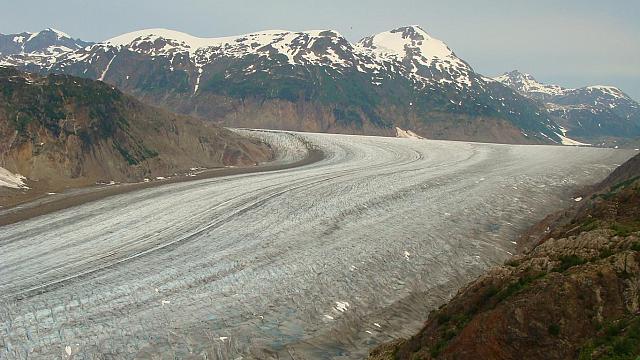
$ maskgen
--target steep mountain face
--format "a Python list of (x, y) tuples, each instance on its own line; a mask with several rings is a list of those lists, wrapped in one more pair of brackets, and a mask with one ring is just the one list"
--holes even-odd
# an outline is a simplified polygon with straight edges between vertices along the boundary
[[(141, 103), (104, 83), (65, 75), (51, 75), (43, 77), (21, 72), (11, 68), (0, 67), (0, 138), (4, 139), (0, 144), (0, 169), (11, 174), (19, 174), (24, 177), (17, 188), (33, 187), (28, 192), (58, 191), (66, 187), (92, 184), (98, 181), (128, 181), (186, 171), (194, 167), (218, 167), (226, 165), (254, 165), (271, 157), (269, 146), (255, 140), (250, 140), (201, 120), (173, 114)], [(5, 187), (0, 197), (13, 194)]]
[(611, 86), (592, 86), (576, 89), (569, 89), (554, 85), (546, 85), (536, 81), (531, 75), (513, 71), (496, 77), (496, 80), (510, 87), (525, 96), (543, 103), (549, 111), (563, 127), (569, 137), (590, 141), (599, 141), (609, 138), (631, 138), (640, 136), (640, 104), (619, 89)]
[(451, 301), (431, 313), (423, 329), (413, 337), (378, 347), (370, 356), (371, 360), (399, 359), (637, 359), (640, 352), (640, 155), (637, 155), (619, 168), (597, 187), (595, 192), (573, 209), (560, 213), (552, 224), (545, 223), (541, 233), (541, 241), (528, 252), (514, 257), (501, 266), (492, 269), (460, 291)]
[[(144, 100), (184, 113), (198, 115), (227, 125), (332, 132), (343, 132), (393, 135), (396, 126), (433, 138), (525, 143), (560, 143), (561, 130), (543, 107), (500, 83), (477, 74), (467, 63), (460, 59), (441, 41), (433, 38), (416, 25), (392, 30), (366, 38), (354, 45), (335, 31), (326, 30), (299, 32), (276, 30), (231, 37), (205, 39), (163, 29), (145, 30), (122, 35), (107, 41), (65, 53), (36, 70), (43, 72), (68, 74), (106, 81)], [(34, 70), (32, 66), (16, 64)]]

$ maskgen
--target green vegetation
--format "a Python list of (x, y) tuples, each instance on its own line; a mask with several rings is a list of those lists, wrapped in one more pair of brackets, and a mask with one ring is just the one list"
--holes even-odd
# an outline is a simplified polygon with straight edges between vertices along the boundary
[(584, 360), (596, 359), (611, 360), (620, 360), (625, 359), (632, 360), (640, 358), (640, 317), (635, 316), (631, 318), (622, 320), (609, 324), (603, 333), (587, 342), (580, 351), (579, 359)]
[(434, 358), (436, 358), (442, 351), (446, 346), (448, 342), (448, 340), (442, 339), (436, 343), (436, 345), (430, 348), (430, 355)]
[[(146, 148), (143, 143), (140, 142), (136, 144), (133, 150), (129, 150), (122, 144), (117, 141), (114, 141), (113, 144), (114, 147), (121, 155), (127, 162), (130, 165), (136, 165), (145, 160), (151, 158), (155, 157), (159, 155), (156, 151)], [(131, 151), (132, 151), (136, 154), (132, 154)]]
[(119, 152), (129, 165), (137, 165), (139, 162), (136, 158), (129, 153), (129, 151), (116, 141), (114, 141), (113, 145), (115, 149)]
[(584, 231), (591, 231), (596, 229), (600, 227), (600, 224), (598, 220), (594, 218), (589, 218), (588, 220), (581, 225), (581, 230)]
[(616, 222), (610, 225), (610, 229), (614, 231), (616, 236), (621, 236), (625, 237), (629, 235), (634, 232), (640, 231), (640, 221), (630, 221), (632, 222), (622, 223)]
[(451, 318), (448, 314), (444, 313), (439, 313), (437, 316), (437, 321), (438, 325), (442, 325), (448, 322)]
[(631, 187), (640, 179), (640, 176), (636, 176), (631, 178), (624, 181), (618, 183), (611, 187), (607, 193), (599, 194), (597, 196), (605, 200), (611, 200), (622, 191)]
[(519, 265), (519, 261), (512, 259), (511, 259), (507, 261), (506, 260), (505, 265), (512, 267), (517, 267)]
[(635, 181), (640, 179), (640, 176), (636, 176), (616, 184), (612, 187), (611, 188), (611, 193), (614, 193), (618, 191), (623, 188), (626, 188), (633, 184)]
[(565, 255), (567, 256), (563, 256), (559, 259), (560, 263), (557, 267), (553, 269), (553, 271), (558, 272), (563, 272), (567, 270), (572, 267), (581, 265), (586, 263), (588, 261), (576, 255)]
[(33, 118), (29, 115), (24, 113), (17, 112), (16, 114), (15, 112), (15, 117), (12, 117), (13, 122), (14, 120), (14, 125), (19, 134), (20, 133), (25, 133), (29, 124), (33, 122)]
[(557, 324), (553, 323), (548, 326), (548, 333), (553, 336), (558, 336), (560, 333), (560, 326)]
[[(269, 67), (269, 71), (258, 71), (241, 77), (241, 82), (238, 76), (231, 76), (226, 72), (218, 72), (212, 75), (202, 86), (201, 90), (244, 100), (250, 98), (262, 101), (273, 99), (278, 99), (293, 102), (303, 101), (320, 103), (331, 107), (336, 120), (340, 123), (349, 126), (362, 127), (364, 117), (376, 125), (383, 127), (391, 127), (391, 122), (381, 118), (378, 109), (384, 100), (396, 104), (403, 102), (399, 96), (388, 96), (383, 99), (370, 84), (370, 79), (357, 71), (337, 74), (334, 70), (324, 68), (310, 69), (292, 69), (287, 66), (277, 66), (273, 64), (250, 64), (259, 67)], [(249, 66), (249, 63), (242, 63), (238, 66)]]
[(607, 258), (613, 255), (614, 253), (614, 251), (609, 248), (604, 248), (600, 251), (599, 256), (602, 260), (603, 259)]
[(498, 302), (500, 302), (520, 292), (528, 287), (532, 282), (545, 276), (547, 274), (543, 272), (535, 274), (527, 274), (521, 277), (516, 281), (511, 283), (496, 294), (496, 298)]
[[(63, 133), (75, 132), (79, 129), (64, 127), (65, 121), (75, 119), (76, 112), (87, 112), (89, 119), (87, 127), (95, 132), (101, 137), (110, 137), (119, 129), (125, 129), (128, 125), (126, 120), (121, 114), (121, 109), (130, 105), (123, 103), (125, 99), (119, 91), (105, 84), (84, 79), (60, 75), (52, 75), (33, 81), (26, 81), (23, 74), (14, 70), (13, 72), (4, 70), (0, 74), (0, 103), (6, 111), (8, 117), (19, 134), (26, 135), (28, 125), (34, 123), (47, 129), (57, 136)], [(79, 135), (86, 145), (91, 143), (91, 138), (88, 133)]]

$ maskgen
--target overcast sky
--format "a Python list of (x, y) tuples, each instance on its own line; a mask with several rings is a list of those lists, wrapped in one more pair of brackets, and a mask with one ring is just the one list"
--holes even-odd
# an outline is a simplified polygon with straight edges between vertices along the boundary
[(456, 53), (481, 73), (492, 76), (514, 69), (530, 73), (540, 81), (570, 87), (598, 84), (618, 86), (640, 101), (640, 0), (460, 0), (452, 1), (406, 0), (367, 1), (329, 0), (314, 1), (292, 0), (235, 0), (231, 1), (199, 0), (111, 0), (107, 1), (89, 0), (1, 0), (0, 33), (13, 33), (53, 27), (85, 40), (99, 41), (133, 30), (162, 27), (185, 32), (202, 37), (228, 36), (269, 29), (301, 30), (318, 29), (335, 29), (354, 42), (367, 35), (405, 25), (418, 24), (433, 36), (445, 41)]

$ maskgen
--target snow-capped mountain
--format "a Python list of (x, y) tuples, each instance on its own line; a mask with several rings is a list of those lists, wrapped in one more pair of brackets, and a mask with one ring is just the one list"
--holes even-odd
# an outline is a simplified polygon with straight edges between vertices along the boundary
[(534, 77), (529, 74), (520, 72), (516, 70), (509, 72), (495, 78), (494, 79), (508, 86), (529, 97), (539, 100), (544, 101), (556, 96), (566, 94), (564, 93), (568, 90), (556, 85), (549, 85), (538, 82)]
[(0, 64), (11, 65), (22, 65), (28, 63), (34, 63), (39, 66), (43, 66), (54, 62), (57, 56), (80, 49), (91, 44), (91, 43), (72, 38), (68, 35), (56, 29), (49, 28), (35, 33), (25, 32), (18, 34), (0, 35)]
[(194, 114), (233, 126), (255, 126), (304, 130), (381, 134), (393, 134), (396, 126), (427, 137), (506, 142), (560, 142), (561, 129), (544, 108), (501, 83), (478, 74), (443, 42), (432, 37), (418, 26), (408, 26), (374, 35), (353, 44), (333, 30), (322, 30), (298, 32), (275, 30), (222, 38), (199, 38), (184, 33), (163, 29), (152, 29), (133, 32), (98, 43), (57, 54), (37, 63), (40, 68), (34, 69), (35, 61), (14, 64), (31, 71), (63, 73), (105, 81), (150, 102), (181, 112)]
[(355, 47), (363, 53), (372, 52), (372, 58), (383, 61), (400, 63), (410, 75), (414, 79), (424, 84), (435, 83), (451, 84), (459, 88), (463, 88), (471, 85), (471, 78), (475, 75), (473, 69), (465, 62), (456, 56), (445, 43), (428, 35), (423, 29), (417, 26), (409, 26), (385, 32), (362, 39)]
[(540, 83), (530, 75), (515, 70), (497, 77), (494, 79), (517, 91), (523, 95), (541, 102), (566, 130), (569, 136), (592, 141), (599, 141), (606, 137), (635, 137), (640, 136), (640, 104), (616, 87), (599, 85), (574, 89), (561, 87), (557, 85), (548, 85)]

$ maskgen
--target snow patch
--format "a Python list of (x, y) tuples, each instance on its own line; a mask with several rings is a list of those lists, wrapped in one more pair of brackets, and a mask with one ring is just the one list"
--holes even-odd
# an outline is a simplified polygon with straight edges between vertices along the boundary
[(98, 79), (99, 81), (103, 81), (112, 63), (116, 57), (118, 55), (114, 55), (107, 65), (104, 71), (103, 71), (101, 75)]
[(562, 133), (563, 134), (556, 134), (561, 138), (562, 144), (562, 145), (573, 146), (591, 146), (591, 144), (583, 143), (566, 137), (567, 131), (564, 127), (560, 126), (559, 128)]
[(398, 127), (396, 127), (396, 137), (400, 138), (419, 139), (425, 139), (412, 131), (410, 130), (404, 130)]
[(19, 174), (15, 174), (9, 171), (2, 167), (0, 167), (0, 187), (4, 187), (16, 189), (30, 189), (25, 183), (26, 178)]
[(341, 312), (345, 312), (350, 306), (349, 302), (337, 301), (335, 307), (335, 309)]
[(557, 135), (561, 138), (562, 144), (562, 145), (571, 146), (591, 146), (591, 144), (585, 143), (580, 142), (569, 138), (559, 134)]
[(556, 85), (548, 85), (539, 82), (528, 73), (522, 73), (516, 70), (496, 77), (493, 79), (507, 86), (516, 88), (520, 92), (527, 94), (534, 93), (540, 93), (554, 96), (558, 95), (562, 95), (575, 89), (566, 89)]
[(65, 38), (71, 38), (71, 36), (59, 30), (53, 28), (49, 28), (45, 30), (48, 31), (55, 33), (58, 38), (58, 39)]

